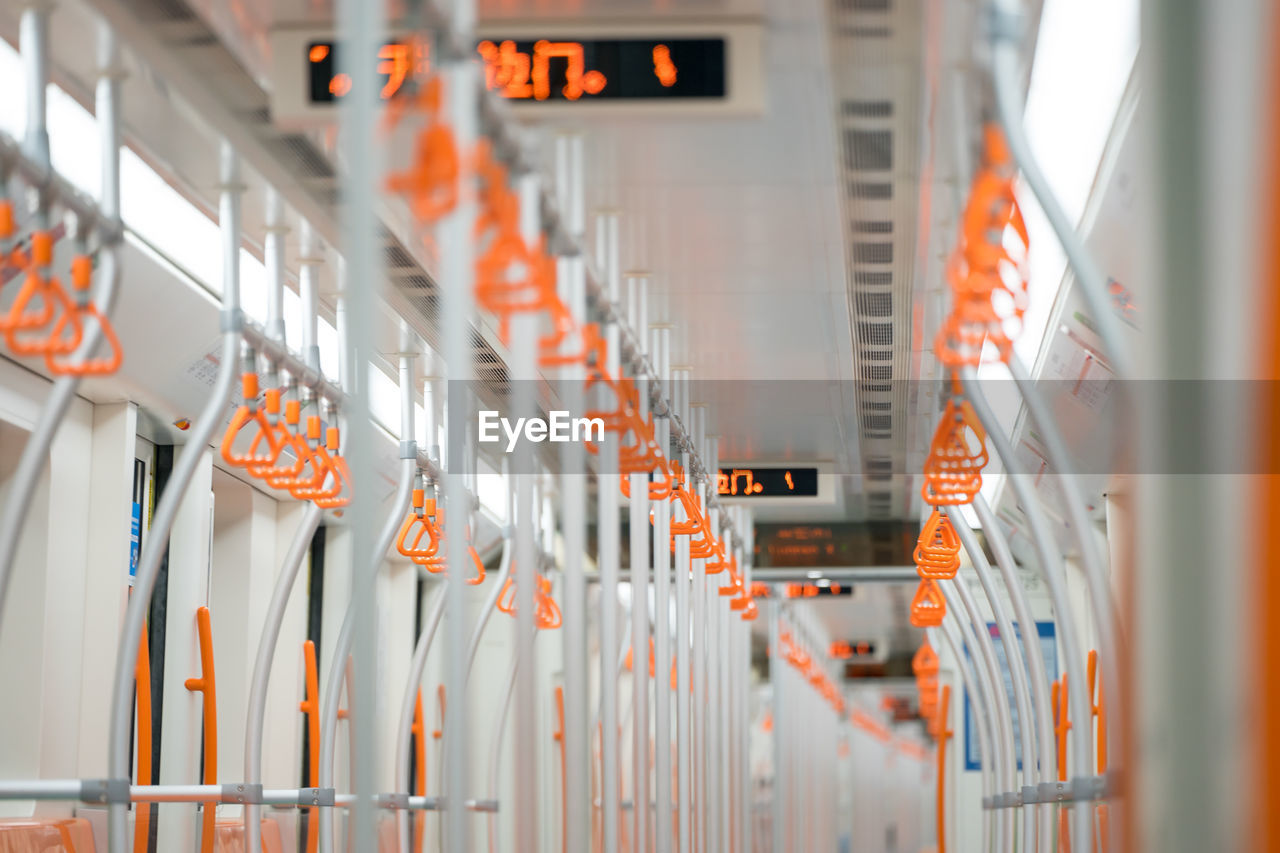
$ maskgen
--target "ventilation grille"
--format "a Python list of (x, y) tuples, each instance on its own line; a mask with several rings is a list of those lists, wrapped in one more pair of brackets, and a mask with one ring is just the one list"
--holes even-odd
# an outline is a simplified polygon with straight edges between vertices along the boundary
[(924, 11), (928, 4), (873, 0), (827, 0), (837, 136), (841, 155), (849, 316), (854, 355), (855, 399), (852, 409), (856, 414), (865, 508), (871, 517), (888, 518), (892, 512), (910, 512), (912, 501), (906, 463), (908, 442), (914, 440), (915, 419), (909, 411), (912, 371), (918, 360), (912, 354), (914, 269), (918, 215), (915, 187), (919, 180), (920, 127), (927, 117), (922, 114), (923, 70), (925, 66)]
[(286, 134), (270, 139), (268, 143), (276, 156), (288, 162), (292, 167), (295, 174), (302, 178), (321, 179), (331, 179), (335, 177), (335, 172), (331, 163), (314, 145), (307, 137), (299, 134)]

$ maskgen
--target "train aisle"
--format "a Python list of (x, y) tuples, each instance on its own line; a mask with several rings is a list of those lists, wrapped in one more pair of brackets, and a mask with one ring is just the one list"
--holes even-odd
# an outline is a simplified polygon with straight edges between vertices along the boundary
[(1266, 0), (406, 0), (10, 0), (0, 4), (0, 853), (1279, 853), (1280, 673), (1266, 658), (1280, 642), (1280, 550), (1270, 545), (1280, 474), (1280, 99), (1280, 10)]

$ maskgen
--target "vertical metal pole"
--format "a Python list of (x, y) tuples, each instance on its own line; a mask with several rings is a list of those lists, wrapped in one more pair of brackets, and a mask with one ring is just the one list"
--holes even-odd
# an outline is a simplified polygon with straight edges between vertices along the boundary
[[(561, 490), (565, 558), (563, 568), (563, 630), (564, 653), (566, 840), (568, 853), (587, 853), (590, 844), (591, 798), (590, 726), (588, 709), (587, 614), (583, 557), (586, 546), (586, 479), (584, 450), (578, 441), (561, 444), (563, 467)], [(584, 235), (583, 201), (581, 192), (582, 138), (562, 136), (556, 140), (558, 206), (570, 235), (580, 242)], [(585, 269), (582, 257), (576, 253), (558, 259), (558, 280), (565, 300), (577, 322), (585, 319)], [(571, 412), (582, 412), (585, 408), (582, 389), (583, 367), (575, 364), (562, 370), (562, 395)]]
[[(1033, 784), (1037, 756), (1026, 667), (1013, 627), (1008, 617), (985, 555), (963, 515), (953, 507), (945, 510), (973, 566), (985, 593), (998, 629), (1010, 672), (1011, 683), (1017, 715), (1019, 741), (1022, 751), (1022, 778), (1024, 791)], [(1023, 806), (1022, 849), (1030, 851), (1036, 849), (1035, 820), (1035, 804), (1027, 803)]]
[[(693, 787), (691, 791), (694, 807), (694, 845), (698, 853), (707, 853), (707, 794), (708, 746), (706, 736), (706, 684), (707, 680), (706, 659), (707, 587), (704, 558), (691, 559), (691, 578), (693, 594), (691, 665), (691, 683), (693, 695), (693, 737), (691, 742), (693, 763)], [(699, 404), (690, 406), (690, 421), (694, 448), (700, 451), (704, 446), (705, 406)], [(693, 485), (699, 504), (706, 510), (705, 490), (701, 481)], [(695, 478), (691, 471), (690, 478), (692, 484)]]
[[(514, 815), (515, 837), (533, 845), (538, 836), (537, 811), (539, 785), (533, 784), (538, 777), (537, 756), (537, 693), (534, 643), (522, 641), (535, 633), (534, 595), (537, 573), (535, 502), (536, 462), (531, 445), (525, 440), (516, 444), (512, 473), (516, 495), (514, 516), (515, 548), (514, 570), (515, 578), (517, 637), (515, 656), (515, 702), (521, 713), (516, 714), (514, 729)], [(536, 397), (538, 316), (523, 311), (512, 318), (512, 372), (516, 380), (511, 397), (511, 407), (518, 417), (535, 416), (538, 410)], [(521, 232), (526, 241), (535, 246), (540, 232), (539, 211), (540, 190), (536, 174), (519, 177)], [(461, 796), (463, 792), (453, 792), (450, 796)]]
[[(620, 554), (618, 506), (619, 500), (618, 447), (614, 437), (607, 432), (599, 454), (598, 497), (598, 565), (600, 573), (600, 629), (602, 773), (602, 819), (605, 853), (612, 853), (618, 849), (620, 820), (619, 768), (618, 663), (615, 654), (619, 642), (617, 625), (619, 560)], [(618, 237), (618, 221), (616, 213), (602, 213), (597, 220), (597, 262), (605, 278), (607, 297), (611, 305), (617, 305), (619, 292)], [(607, 352), (606, 369), (611, 377), (619, 376), (619, 336), (616, 324), (611, 322), (605, 325)]]
[(274, 187), (268, 186), (265, 190), (265, 214), (266, 232), (264, 242), (264, 263), (268, 278), (268, 297), (266, 333), (281, 344), (287, 342), (283, 312), (283, 302), (285, 267), (285, 235), (289, 229), (285, 223), (282, 199)]
[[(954, 617), (954, 621), (964, 642), (973, 658), (973, 666), (981, 700), (981, 709), (978, 703), (974, 703), (975, 714), (984, 711), (990, 727), (990, 754), (984, 754), (981, 759), (984, 766), (990, 765), (991, 794), (1001, 793), (1005, 790), (1004, 765), (1005, 740), (999, 710), (1002, 701), (997, 691), (992, 667), (973, 622), (959, 605), (953, 582), (941, 581), (939, 585), (947, 602), (948, 616)], [(992, 812), (992, 839), (997, 851), (1006, 850), (1010, 840), (1005, 837), (1003, 822)]]
[[(751, 784), (751, 623), (744, 620), (739, 623), (739, 632), (742, 651), (741, 684), (739, 690), (739, 748), (739, 779), (741, 808), (739, 812), (741, 848), (743, 853), (754, 853), (755, 848), (753, 836), (755, 812), (754, 788)], [(737, 522), (742, 538), (740, 546), (739, 564), (742, 572), (742, 582), (751, 590), (751, 560), (753, 553), (755, 532), (750, 510), (740, 506), (737, 510)], [(762, 602), (755, 607), (764, 607)]]
[[(978, 678), (965, 651), (965, 643), (959, 626), (964, 622), (958, 614), (949, 614), (941, 627), (941, 633), (954, 655), (974, 715), (980, 754), (980, 768), (983, 799), (989, 798), (995, 792), (994, 769), (994, 757), (995, 752), (992, 716), (987, 710), (985, 682)], [(990, 851), (992, 814), (991, 810), (983, 809), (981, 851)], [(946, 829), (940, 826), (939, 833), (943, 833)], [(954, 766), (961, 766), (958, 759)]]
[[(450, 542), (446, 602), (446, 693), (449, 698), (449, 724), (445, 727), (446, 781), (446, 850), (452, 853), (471, 851), (471, 828), (463, 803), (469, 789), (471, 753), (469, 732), (470, 716), (465, 693), (465, 650), (467, 641), (466, 586), (468, 554), (464, 545), (470, 506), (464, 460), (471, 410), (473, 283), (473, 231), (476, 205), (468, 186), (473, 176), (465, 168), (458, 206), (442, 221), (437, 234), (438, 244), (447, 248), (440, 263), (443, 294), (444, 354), (448, 380), (446, 442), (447, 472), (444, 477), (446, 542)], [(450, 57), (445, 84), (446, 109), (459, 152), (472, 152), (478, 135), (476, 101), (480, 84), (476, 63), (470, 55)], [(472, 45), (475, 16), (473, 0), (452, 0), (455, 43)]]
[[(648, 850), (649, 800), (650, 796), (649, 655), (649, 618), (648, 605), (650, 577), (648, 472), (630, 474), (629, 536), (631, 575), (631, 645), (633, 652), (632, 680), (633, 776), (633, 852), (642, 853)], [(644, 300), (643, 279), (633, 278), (629, 283), (632, 323), (639, 312), (639, 303)], [(637, 375), (640, 418), (645, 419), (649, 413), (648, 375)], [(632, 326), (639, 342), (644, 340), (643, 331)]]
[[(347, 240), (342, 249), (346, 263), (347, 323), (344, 358), (355, 376), (345, 420), (344, 452), (351, 470), (354, 497), (345, 512), (352, 533), (351, 544), (355, 557), (350, 610), (355, 696), (376, 696), (375, 574), (384, 554), (374, 553), (377, 518), (367, 375), (373, 344), (373, 296), (380, 276), (374, 196), (381, 179), (381, 166), (376, 138), (378, 100), (374, 77), (378, 50), (385, 25), (383, 6), (352, 0), (342, 0), (339, 5), (339, 23), (346, 37), (342, 65), (352, 81), (351, 93), (341, 102), (339, 142), (348, 167), (344, 183), (343, 224)], [(374, 798), (377, 762), (374, 704), (371, 698), (366, 709), (353, 715), (349, 731), (356, 760), (352, 768), (355, 803), (350, 815), (352, 830), (350, 836), (358, 850), (376, 845)], [(367, 579), (360, 574), (367, 554), (373, 559)], [(353, 282), (365, 292), (352, 293)]]
[(772, 763), (774, 776), (772, 786), (772, 837), (771, 841), (773, 853), (785, 853), (787, 849), (787, 812), (785, 799), (786, 785), (786, 772), (784, 762), (789, 760), (782, 738), (789, 721), (786, 715), (786, 691), (785, 676), (786, 664), (782, 659), (780, 643), (782, 603), (775, 598), (761, 604), (769, 621), (769, 660), (773, 725), (772, 734)]
[[(186, 488), (215, 430), (221, 427), (236, 374), (242, 325), (239, 297), (240, 199), (244, 188), (240, 181), (238, 156), (228, 143), (223, 142), (220, 151), (221, 190), (219, 223), (223, 255), (222, 329), (223, 341), (218, 378), (174, 467), (169, 483), (154, 513), (148, 538), (143, 548), (122, 627), (113, 685), (108, 760), (108, 778), (116, 782), (130, 777), (130, 723), (132, 715), (134, 669), (141, 640), (141, 633), (162, 558), (167, 549), (169, 535)], [(108, 853), (124, 853), (127, 842), (127, 802), (112, 802), (108, 809)]]
[[(1021, 471), (1010, 441), (996, 421), (973, 369), (964, 367), (961, 372), (962, 387), (978, 418), (987, 430), (988, 438), (1005, 468), (1009, 481), (1026, 516), (1041, 564), (1041, 570), (1053, 605), (1066, 672), (1071, 685), (1086, 685), (1083, 650), (1066, 587), (1065, 569), (1062, 557), (1029, 475)], [(1074, 730), (1070, 743), (1073, 754), (1073, 767), (1077, 775), (1070, 784), (1083, 801), (1087, 793), (1083, 777), (1093, 768), (1092, 727), (1082, 725)], [(1081, 845), (1092, 836), (1092, 809), (1081, 806), (1072, 815), (1073, 834)], [(1070, 717), (1075, 720), (1092, 719), (1091, 704), (1087, 690), (1069, 690)]]
[[(693, 837), (692, 805), (693, 791), (691, 779), (692, 746), (690, 661), (691, 621), (690, 605), (691, 591), (691, 563), (688, 536), (676, 536), (674, 569), (676, 604), (676, 737), (678, 853), (691, 853)], [(685, 407), (688, 383), (688, 370), (673, 370), (672, 398), (679, 401), (676, 406), (676, 414), (687, 427), (689, 413)], [(689, 520), (679, 502), (673, 502), (674, 521), (683, 522)], [(689, 478), (689, 453), (683, 450), (679, 456), (683, 469)]]
[[(46, 120), (47, 110), (46, 94), (49, 77), (49, 18), (53, 4), (49, 2), (33, 2), (22, 10), (19, 26), (19, 41), (25, 72), (27, 120), (23, 146), (29, 157), (48, 167), (50, 160), (49, 139)], [(40, 214), (45, 217), (48, 213), (42, 204)]]
[[(1057, 759), (1049, 683), (1039, 637), (1038, 628), (1015, 566), (1012, 554), (999, 522), (980, 493), (974, 498), (973, 505), (996, 560), (1019, 625), (1028, 672), (1037, 738), (1038, 778), (1041, 783), (1057, 782)], [(1053, 806), (1044, 802), (1037, 809), (1038, 834), (1037, 843), (1042, 853), (1052, 849), (1054, 831)]]
[[(672, 603), (670, 531), (671, 501), (664, 499), (655, 502), (653, 528), (655, 609), (654, 627), (656, 667), (655, 684), (655, 790), (656, 800), (654, 849), (659, 851), (668, 850), (673, 843), (671, 701), (671, 638), (670, 611)], [(652, 331), (651, 354), (663, 397), (669, 400), (669, 348), (670, 328), (656, 325)], [(670, 414), (655, 419), (655, 438), (665, 460), (669, 452)]]

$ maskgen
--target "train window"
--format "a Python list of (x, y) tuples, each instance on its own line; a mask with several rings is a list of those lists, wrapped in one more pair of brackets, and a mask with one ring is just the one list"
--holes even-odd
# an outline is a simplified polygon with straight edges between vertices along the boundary
[(371, 362), (368, 368), (370, 414), (375, 421), (395, 437), (400, 437), (400, 417), (399, 384)]
[(317, 345), (319, 350), (321, 370), (329, 379), (334, 380), (338, 379), (340, 375), (339, 364), (339, 342), (336, 328), (322, 317), (318, 319), (317, 330)]

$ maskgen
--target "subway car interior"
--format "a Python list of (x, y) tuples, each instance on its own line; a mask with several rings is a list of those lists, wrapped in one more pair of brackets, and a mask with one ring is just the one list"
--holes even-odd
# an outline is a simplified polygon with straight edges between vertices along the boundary
[(1280, 673), (1266, 650), (1280, 647), (1280, 443), (1280, 7), (1255, 0), (0, 0), (0, 853), (1199, 853), (1280, 850)]

